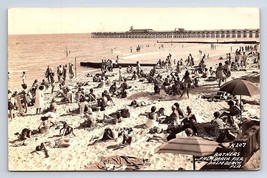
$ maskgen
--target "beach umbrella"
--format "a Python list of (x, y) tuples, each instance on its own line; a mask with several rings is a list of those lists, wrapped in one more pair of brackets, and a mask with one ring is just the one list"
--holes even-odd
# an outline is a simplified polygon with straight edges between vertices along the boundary
[(251, 96), (259, 92), (259, 88), (256, 85), (249, 81), (241, 79), (235, 79), (228, 82), (227, 82), (220, 87), (220, 91), (224, 91), (233, 95), (242, 95)]
[(241, 79), (237, 78), (239, 79), (230, 80), (232, 81), (227, 82), (220, 87), (220, 91), (224, 91), (230, 94), (235, 95), (240, 95), (240, 107), (241, 105), (241, 95), (250, 96), (255, 95), (253, 94), (259, 93), (259, 89), (256, 85), (249, 81)]
[(182, 154), (193, 155), (193, 170), (195, 170), (195, 156), (208, 156), (213, 155), (213, 154), (217, 147), (220, 147), (218, 143), (217, 142), (208, 140), (201, 137), (197, 137), (193, 136), (194, 137), (182, 137), (173, 139), (164, 144), (158, 148), (157, 153), (175, 153)]

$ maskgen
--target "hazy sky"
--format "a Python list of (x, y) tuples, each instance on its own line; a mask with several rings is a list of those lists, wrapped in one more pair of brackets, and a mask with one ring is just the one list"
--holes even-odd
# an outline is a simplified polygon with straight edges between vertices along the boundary
[(151, 28), (154, 30), (174, 30), (174, 28), (184, 28), (189, 30), (204, 29), (234, 29), (259, 28), (259, 9), (255, 8), (13, 8), (8, 10), (8, 30), (9, 34), (39, 34), (62, 33), (88, 33), (96, 31), (126, 31), (130, 29), (130, 26), (134, 26), (134, 28)]

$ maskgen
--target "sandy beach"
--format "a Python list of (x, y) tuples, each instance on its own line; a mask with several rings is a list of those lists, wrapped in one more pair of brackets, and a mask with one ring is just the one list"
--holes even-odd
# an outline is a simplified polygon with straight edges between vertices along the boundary
[[(8, 143), (8, 163), (10, 171), (47, 171), (52, 170), (61, 171), (82, 170), (87, 171), (90, 164), (98, 163), (102, 157), (115, 156), (132, 156), (147, 159), (149, 163), (143, 167), (142, 170), (178, 170), (178, 168), (182, 168), (186, 170), (192, 170), (192, 156), (179, 154), (165, 153), (156, 153), (155, 150), (165, 142), (161, 141), (146, 141), (154, 135), (146, 133), (149, 130), (137, 127), (146, 123), (146, 117), (138, 114), (150, 111), (151, 106), (164, 107), (167, 115), (171, 115), (171, 107), (175, 102), (179, 103), (181, 109), (186, 110), (187, 105), (191, 107), (193, 112), (196, 116), (199, 123), (212, 121), (214, 112), (223, 109), (228, 108), (227, 101), (213, 102), (209, 102), (205, 99), (201, 98), (202, 95), (215, 93), (219, 90), (218, 81), (207, 82), (200, 78), (199, 87), (190, 90), (190, 99), (185, 95), (181, 98), (178, 96), (170, 96), (164, 93), (157, 95), (153, 94), (153, 84), (138, 80), (126, 82), (133, 88), (127, 90), (128, 94), (127, 98), (119, 98), (113, 97), (113, 103), (107, 107), (105, 111), (99, 111), (93, 112), (93, 117), (98, 118), (102, 118), (104, 113), (109, 114), (123, 108), (128, 108), (131, 114), (131, 118), (124, 118), (120, 124), (104, 126), (100, 124), (95, 129), (74, 129), (75, 136), (65, 136), (71, 139), (69, 148), (57, 148), (49, 149), (49, 157), (45, 158), (44, 154), (40, 151), (40, 155), (32, 153), (36, 146), (43, 142), (58, 139), (59, 129), (51, 128), (48, 134), (33, 136), (25, 141), (25, 145), (19, 145), (19, 142), (13, 143)], [(148, 61), (156, 62), (160, 58), (164, 59), (170, 52), (175, 59), (186, 58), (190, 52), (194, 56), (196, 65), (200, 62), (199, 52), (200, 48), (197, 45), (193, 46), (187, 45), (181, 46), (181, 44), (174, 46), (168, 44), (160, 51), (148, 48), (137, 54), (129, 54), (129, 52), (120, 52), (121, 61), (135, 61), (139, 60), (144, 63)], [(132, 127), (136, 138), (134, 143), (123, 148), (113, 149), (122, 140), (96, 143), (92, 146), (87, 146), (94, 137), (101, 137), (106, 126), (112, 129), (127, 127)], [(11, 142), (18, 137), (13, 133), (20, 132), (25, 128), (36, 129), (40, 123), (40, 115), (35, 115), (35, 107), (29, 107), (25, 117), (17, 116), (12, 120), (8, 122), (8, 141)], [(78, 105), (76, 102), (59, 105), (56, 113), (57, 117), (52, 119), (53, 122), (65, 121), (74, 128), (78, 127), (80, 123), (86, 119), (79, 114), (73, 116), (67, 114), (67, 111), (77, 109)], [(225, 54), (230, 52), (230, 45), (218, 45), (217, 50), (211, 50), (209, 44), (201, 48), (204, 53), (209, 54), (210, 58), (205, 60), (206, 65), (215, 69), (219, 62), (225, 62)], [(248, 66), (246, 71), (232, 71), (231, 77), (227, 81), (244, 76), (260, 88), (259, 77), (259, 68), (252, 63), (252, 59), (248, 59)], [(90, 88), (96, 87), (98, 83), (92, 81), (92, 77), (85, 76), (91, 70), (83, 69), (76, 78), (65, 81), (73, 93), (78, 89), (75, 89), (77, 82), (88, 82), (88, 85), (83, 87), (84, 91), (88, 92)], [(245, 111), (243, 117), (256, 117), (260, 118), (260, 105), (244, 104)], [(260, 169), (260, 151), (257, 151), (250, 160), (243, 169), (256, 170)], [(45, 108), (49, 107), (50, 102), (54, 96), (57, 102), (61, 100), (54, 95), (59, 89), (57, 82), (54, 94), (51, 94), (51, 88), (46, 89), (44, 97), (45, 99)], [(129, 106), (133, 99), (142, 100), (149, 104), (146, 106), (135, 108)], [(110, 82), (118, 80), (118, 68), (113, 71), (108, 73)], [(96, 97), (100, 97), (102, 92), (109, 89), (110, 85), (105, 85), (103, 88), (95, 89)], [(250, 97), (242, 95), (242, 99), (253, 100), (260, 101), (260, 94)], [(157, 72), (165, 77), (171, 72), (160, 68)], [(198, 170), (207, 162), (196, 162), (196, 170)], [(8, 90), (21, 90), (14, 83)], [(126, 72), (126, 68), (122, 68), (123, 77), (132, 76)], [(167, 138), (165, 133), (155, 134), (163, 138)], [(141, 67), (144, 71), (148, 72), (152, 68)], [(30, 87), (32, 83), (31, 78), (26, 80)], [(184, 76), (185, 69), (179, 75), (180, 79)], [(121, 167), (116, 170), (124, 170)], [(221, 61), (219, 57), (224, 57)], [(145, 134), (139, 134), (145, 131)]]

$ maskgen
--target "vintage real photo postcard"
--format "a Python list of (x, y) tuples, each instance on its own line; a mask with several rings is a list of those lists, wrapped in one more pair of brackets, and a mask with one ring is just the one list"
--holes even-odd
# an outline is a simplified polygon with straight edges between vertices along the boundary
[(8, 161), (9, 171), (72, 171), (76, 170), (91, 171), (142, 171), (146, 170), (159, 171), (180, 171), (195, 170), (199, 171), (216, 170), (260, 170), (260, 14), (258, 8), (10, 8), (8, 12)]

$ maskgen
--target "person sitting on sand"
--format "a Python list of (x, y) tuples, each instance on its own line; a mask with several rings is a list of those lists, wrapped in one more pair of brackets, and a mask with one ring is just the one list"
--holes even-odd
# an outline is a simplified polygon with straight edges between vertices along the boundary
[(109, 92), (106, 90), (104, 90), (103, 94), (104, 94), (108, 101), (107, 105), (108, 103), (108, 105), (113, 102), (112, 97), (111, 97)]
[(176, 72), (172, 72), (174, 73), (171, 73), (172, 78), (171, 82), (172, 80), (175, 84), (175, 82), (180, 82), (180, 78), (178, 73)]
[(132, 80), (137, 80), (138, 76), (136, 72), (137, 71), (133, 71), (133, 74), (131, 78), (129, 79)]
[(85, 99), (85, 96), (83, 95), (81, 95), (79, 101), (79, 114), (83, 116), (83, 114), (84, 114), (87, 103)]
[(147, 128), (152, 129), (150, 128), (157, 127), (158, 125), (158, 121), (157, 123), (158, 119), (159, 121), (158, 116), (156, 112), (156, 107), (154, 106), (151, 107), (151, 111), (149, 114), (148, 112), (146, 124)]
[(41, 116), (41, 121), (42, 121), (39, 126), (38, 128), (38, 132), (42, 134), (45, 134), (49, 132), (49, 129), (55, 125), (52, 121), (49, 120), (47, 116)]
[(230, 131), (233, 129), (238, 132), (235, 133), (240, 134), (238, 133), (239, 129), (239, 128), (235, 123), (233, 119), (228, 120), (230, 121), (229, 123), (231, 124), (227, 125), (220, 117), (220, 113), (217, 111), (215, 112), (214, 113), (214, 118), (211, 122), (211, 123), (213, 127), (212, 131), (212, 136), (215, 138), (216, 142), (221, 143), (225, 142), (226, 140), (230, 141), (234, 139), (235, 139), (236, 135)]
[(101, 137), (100, 141), (115, 140), (118, 138), (118, 132), (114, 130), (110, 129), (112, 128), (106, 127), (108, 128), (105, 128), (102, 138)]
[(120, 90), (118, 94), (116, 95), (121, 98), (126, 98), (127, 96), (127, 94), (126, 89), (130, 89), (131, 87), (130, 85), (129, 87), (126, 81), (126, 79), (124, 79), (124, 81), (118, 89), (119, 90)]
[(213, 113), (214, 117), (214, 118), (211, 122), (212, 126), (213, 124), (214, 130), (214, 134), (213, 136), (217, 138), (220, 136), (221, 132), (221, 130), (225, 128), (225, 124), (221, 118), (219, 117), (220, 115), (221, 114), (217, 111)]
[(200, 77), (205, 78), (211, 77), (210, 76), (210, 71), (206, 68), (205, 68), (202, 76)]
[(160, 94), (160, 88), (159, 84), (155, 82), (154, 85), (154, 94)]
[(86, 128), (91, 128), (96, 126), (96, 120), (94, 116), (93, 117), (93, 112), (91, 108), (88, 108), (88, 111), (86, 111), (84, 117), (85, 115), (86, 120), (82, 123), (81, 122), (80, 127), (84, 127), (84, 128), (88, 127)]
[(172, 86), (171, 85), (171, 90), (169, 94), (174, 96), (179, 95), (181, 95), (180, 84), (181, 83), (177, 81), (176, 80)]
[(164, 121), (166, 119), (167, 115), (165, 115), (165, 109), (162, 107), (157, 111), (156, 112), (158, 116), (158, 121), (161, 125), (162, 121)]
[(140, 72), (138, 76), (141, 77), (142, 77), (146, 78), (147, 76), (145, 72), (143, 71), (145, 70), (140, 70)]
[(221, 118), (225, 116), (228, 118), (233, 118), (234, 116), (237, 117), (241, 115), (241, 111), (239, 107), (235, 105), (234, 101), (230, 100), (231, 101), (228, 101), (229, 108), (228, 111), (224, 111), (220, 116), (220, 118)]
[(167, 76), (164, 80), (163, 86), (166, 86), (164, 87), (169, 86), (170, 86), (171, 82), (170, 76), (168, 74)]
[(93, 77), (93, 82), (100, 82), (101, 80), (101, 78), (99, 74), (95, 74)]
[(168, 141), (172, 139), (176, 138), (176, 134), (177, 134), (188, 129), (192, 129), (193, 134), (195, 135), (197, 133), (194, 124), (196, 122), (196, 118), (194, 114), (192, 114), (191, 109), (188, 105), (187, 107), (187, 116), (183, 119), (181, 123), (178, 127), (173, 127), (175, 128), (171, 129), (171, 133), (167, 136), (167, 139)]
[(209, 73), (211, 77), (213, 74), (214, 76), (215, 72), (211, 66), (209, 69)]
[(88, 101), (91, 102), (95, 102), (96, 100), (96, 95), (94, 94), (94, 90), (92, 89), (90, 89), (90, 92), (88, 96)]
[(69, 87), (66, 87), (64, 91), (62, 93), (64, 98), (63, 101), (67, 101), (68, 103), (72, 103), (73, 101), (73, 94)]
[(93, 113), (91, 108), (86, 112), (85, 113), (85, 120), (81, 123), (80, 124), (77, 128), (79, 129), (90, 128), (94, 128), (96, 125), (96, 120), (93, 116)]
[(177, 102), (173, 104), (175, 105), (173, 106), (176, 106), (176, 109), (179, 115), (179, 119), (183, 119), (185, 116), (184, 112), (180, 107), (179, 103)]
[(172, 109), (172, 113), (167, 117), (166, 118), (163, 122), (162, 120), (162, 123), (167, 124), (170, 126), (175, 126), (179, 125), (179, 115), (177, 109), (175, 105), (173, 105), (171, 109)]
[(106, 109), (104, 108), (108, 106), (108, 100), (105, 94), (105, 93), (100, 94), (103, 96), (99, 99), (98, 100), (98, 106), (99, 106), (101, 111), (104, 111)]
[(110, 86), (109, 91), (109, 92), (112, 96), (116, 94), (115, 93), (117, 89), (116, 82), (115, 82)]
[(128, 74), (129, 73), (132, 73), (133, 71), (133, 66), (128, 66), (126, 70)]
[(187, 113), (186, 117), (182, 120), (181, 125), (179, 130), (180, 132), (185, 130), (187, 128), (191, 128), (194, 132), (195, 134), (196, 132), (196, 130), (194, 126), (194, 123), (197, 122), (195, 115), (192, 113), (192, 109), (188, 106), (187, 107)]
[(58, 107), (56, 102), (54, 98), (51, 100), (50, 106), (46, 109), (43, 110), (42, 114), (52, 113), (56, 113), (57, 109), (57, 107)]
[(105, 82), (103, 78), (101, 77), (100, 83), (94, 88), (103, 88), (105, 86)]

